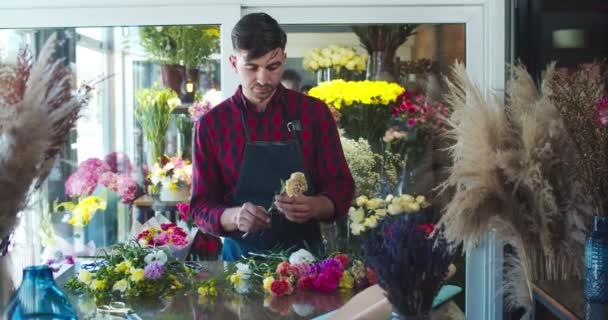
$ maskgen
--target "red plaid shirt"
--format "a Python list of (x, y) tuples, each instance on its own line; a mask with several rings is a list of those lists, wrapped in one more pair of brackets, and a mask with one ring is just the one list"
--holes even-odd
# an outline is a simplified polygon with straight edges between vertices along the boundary
[[(281, 94), (286, 94), (287, 113), (291, 120), (296, 119), (299, 113), (303, 129), (301, 136), (301, 145), (306, 169), (310, 174), (314, 189), (332, 200), (335, 206), (337, 216), (346, 214), (351, 204), (354, 193), (354, 182), (344, 156), (335, 122), (327, 106), (319, 100), (279, 86), (264, 112), (257, 112), (249, 101), (244, 97), (240, 86), (232, 97), (219, 104), (196, 122), (192, 156), (193, 170), (191, 209), (196, 223), (202, 230), (215, 235), (225, 235), (220, 223), (220, 217), (229, 205), (235, 191), (244, 150), (245, 138), (240, 116), (241, 105), (245, 106), (251, 141), (276, 141), (294, 139), (291, 133), (287, 130), (280, 100)], [(240, 98), (243, 104), (237, 104)]]

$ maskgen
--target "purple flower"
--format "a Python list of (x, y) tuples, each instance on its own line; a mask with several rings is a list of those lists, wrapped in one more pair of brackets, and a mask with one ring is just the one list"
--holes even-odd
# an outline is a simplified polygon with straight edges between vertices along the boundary
[(323, 261), (321, 267), (323, 271), (324, 271), (330, 268), (336, 268), (340, 270), (342, 270), (342, 265), (339, 260), (338, 260), (334, 258), (330, 258)]
[(146, 279), (150, 279), (155, 280), (161, 278), (162, 275), (164, 271), (164, 267), (163, 266), (160, 262), (156, 261), (155, 261), (147, 265), (144, 269), (144, 278)]
[(130, 161), (128, 157), (125, 153), (121, 152), (112, 152), (105, 156), (104, 160), (109, 167), (111, 172), (116, 173), (130, 173), (133, 169)]
[(69, 264), (74, 264), (74, 261), (73, 256), (69, 255), (68, 255), (64, 258), (66, 259), (66, 263)]

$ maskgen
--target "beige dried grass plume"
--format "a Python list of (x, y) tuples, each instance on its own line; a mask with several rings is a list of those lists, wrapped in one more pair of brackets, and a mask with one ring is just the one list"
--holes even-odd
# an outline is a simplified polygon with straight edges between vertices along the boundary
[(40, 52), (37, 61), (34, 62), (28, 49), (21, 50), (16, 65), (0, 64), (0, 222), (0, 239), (5, 238), (15, 226), (18, 213), (27, 205), (28, 197), (47, 177), (58, 153), (64, 145), (69, 131), (75, 125), (80, 111), (88, 102), (92, 88), (86, 84), (74, 93), (70, 69), (60, 61), (53, 58), (57, 38), (53, 35), (48, 40)]
[[(539, 279), (563, 279), (581, 277), (584, 234), (592, 212), (589, 199), (576, 172), (577, 154), (559, 113), (548, 97), (546, 85), (540, 93), (528, 73), (520, 66), (513, 67), (508, 89), (510, 101), (506, 107), (493, 98), (486, 100), (468, 77), (463, 65), (458, 64), (453, 67), (454, 75), (453, 81), (447, 80), (449, 91), (446, 100), (453, 110), (449, 120), (450, 128), (446, 135), (454, 142), (449, 149), (453, 163), (448, 178), (441, 186), (442, 191), (450, 190), (454, 195), (446, 206), (440, 224), (444, 225), (447, 238), (468, 248), (477, 244), (485, 233), (495, 228), (498, 238), (514, 249), (506, 255), (504, 288), (506, 307), (512, 309), (523, 307), (527, 311), (524, 317), (530, 317), (532, 304), (532, 281)], [(553, 76), (553, 66), (547, 70), (547, 80)]]

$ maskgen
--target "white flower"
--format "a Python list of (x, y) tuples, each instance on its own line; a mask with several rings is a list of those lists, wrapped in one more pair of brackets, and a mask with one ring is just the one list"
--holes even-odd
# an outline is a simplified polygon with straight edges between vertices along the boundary
[(79, 271), (78, 280), (81, 282), (87, 285), (89, 285), (92, 281), (92, 275), (89, 271), (82, 269)]
[(404, 211), (402, 207), (397, 203), (392, 203), (388, 206), (387, 210), (389, 214), (393, 215), (397, 215), (403, 212)]
[(363, 232), (365, 231), (365, 227), (363, 224), (359, 223), (351, 223), (351, 233), (354, 235), (359, 235)]
[(388, 194), (385, 199), (386, 204), (387, 203), (391, 203), (392, 199), (393, 201), (394, 196), (392, 194)]
[(349, 216), (352, 221), (358, 223), (362, 222), (365, 217), (365, 213), (363, 209), (361, 208), (356, 209), (352, 207), (349, 210)]
[(382, 199), (374, 198), (372, 199), (370, 199), (366, 204), (367, 209), (372, 210), (378, 209), (383, 207), (384, 205), (384, 203)]
[(157, 250), (145, 256), (144, 260), (146, 264), (147, 265), (153, 262), (158, 262), (162, 265), (164, 265), (167, 261), (167, 256), (165, 252), (161, 250)]
[(377, 218), (374, 216), (370, 216), (365, 219), (364, 223), (363, 223), (365, 227), (370, 228), (374, 228), (376, 227), (378, 223), (377, 222)]
[(315, 257), (308, 251), (304, 249), (301, 249), (297, 251), (292, 253), (289, 258), (289, 263), (293, 265), (294, 264), (303, 263), (310, 264), (316, 261)]
[(356, 205), (360, 207), (365, 205), (368, 201), (368, 198), (365, 196), (360, 196), (356, 198)]

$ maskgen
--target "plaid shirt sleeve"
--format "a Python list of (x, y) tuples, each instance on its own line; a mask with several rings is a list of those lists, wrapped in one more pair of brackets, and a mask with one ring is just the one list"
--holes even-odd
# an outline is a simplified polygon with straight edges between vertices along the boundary
[(195, 124), (195, 129), (193, 141), (192, 162), (192, 194), (190, 206), (195, 223), (205, 232), (217, 236), (223, 236), (224, 233), (219, 219), (227, 207), (224, 203), (223, 194), (224, 187), (218, 160), (211, 143), (213, 138), (210, 134), (207, 126), (201, 118)]
[(328, 107), (320, 101), (317, 100), (317, 105), (314, 107), (319, 126), (313, 135), (313, 141), (314, 145), (317, 149), (315, 153), (316, 154), (314, 175), (320, 187), (320, 194), (327, 196), (335, 204), (335, 214), (333, 219), (345, 215), (350, 207), (355, 191), (354, 181), (349, 168), (345, 159), (339, 135), (335, 121)]

